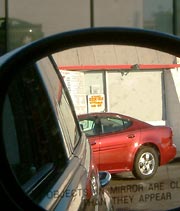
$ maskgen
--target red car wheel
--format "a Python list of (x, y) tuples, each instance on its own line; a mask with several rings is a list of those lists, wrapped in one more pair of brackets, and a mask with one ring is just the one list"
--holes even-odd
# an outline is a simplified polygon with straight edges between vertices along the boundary
[(156, 172), (158, 168), (159, 164), (158, 154), (156, 150), (154, 148), (145, 146), (146, 147), (141, 148), (138, 152), (135, 159), (133, 171), (133, 175), (138, 179), (148, 179), (152, 177)]

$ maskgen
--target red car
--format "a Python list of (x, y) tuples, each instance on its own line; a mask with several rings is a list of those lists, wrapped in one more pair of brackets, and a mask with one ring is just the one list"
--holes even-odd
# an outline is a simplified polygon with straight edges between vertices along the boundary
[(166, 126), (155, 126), (131, 117), (115, 113), (109, 113), (96, 113), (82, 114), (78, 116), (79, 122), (82, 129), (85, 133), (89, 140), (92, 147), (95, 160), (98, 166), (99, 170), (106, 170), (113, 174), (114, 173), (118, 173), (126, 171), (131, 171), (136, 178), (141, 179), (148, 179), (152, 177), (156, 172), (159, 166), (166, 164), (174, 158), (176, 154), (176, 147), (173, 141), (173, 133), (171, 128)]

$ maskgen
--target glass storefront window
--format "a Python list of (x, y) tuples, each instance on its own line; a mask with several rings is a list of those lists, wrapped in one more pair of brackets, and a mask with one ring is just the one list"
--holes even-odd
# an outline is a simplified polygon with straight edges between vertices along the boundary
[(144, 0), (143, 10), (144, 16), (144, 28), (149, 29), (150, 29), (171, 33), (173, 32), (173, 1), (165, 0), (155, 0), (147, 1), (149, 0)]
[(0, 11), (0, 56), (6, 52), (6, 25), (4, 19), (5, 21), (6, 14), (7, 10), (6, 12), (6, 7), (5, 0), (0, 0), (0, 6), (1, 4)]
[[(58, 0), (53, 1), (53, 4), (49, 4), (48, 0), (43, 0), (43, 8), (42, 6), (42, 0), (22, 1), (20, 5), (18, 0), (11, 1), (5, 0), (0, 0), (1, 4), (0, 11), (0, 16), (1, 20), (0, 25), (0, 52), (1, 56), (5, 52), (11, 50), (27, 43), (45, 36), (60, 32), (79, 28), (105, 26), (125, 26), (151, 29), (171, 33), (180, 34), (180, 30), (178, 26), (180, 25), (180, 2), (176, 0), (138, 0), (134, 1), (130, 0), (126, 0), (126, 4), (124, 4), (124, 0), (89, 0), (88, 2), (81, 0), (74, 1)], [(2, 27), (7, 24), (8, 31)], [(5, 17), (9, 20), (5, 24)]]
[(176, 0), (174, 0), (174, 21), (173, 19), (174, 27), (174, 33), (179, 36), (180, 36), (180, 26), (179, 28), (180, 24), (180, 1)]

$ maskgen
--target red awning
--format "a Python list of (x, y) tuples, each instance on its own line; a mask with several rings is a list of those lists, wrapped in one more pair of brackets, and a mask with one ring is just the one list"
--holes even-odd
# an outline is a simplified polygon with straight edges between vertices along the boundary
[(123, 70), (127, 69), (129, 70), (133, 70), (137, 69), (137, 70), (158, 69), (166, 69), (179, 68), (180, 66), (180, 64), (135, 64), (133, 65), (128, 64), (124, 65), (83, 65), (65, 66), (59, 66), (59, 69), (62, 70), (70, 70), (79, 71), (84, 70), (82, 71), (95, 70), (116, 70), (114, 69)]

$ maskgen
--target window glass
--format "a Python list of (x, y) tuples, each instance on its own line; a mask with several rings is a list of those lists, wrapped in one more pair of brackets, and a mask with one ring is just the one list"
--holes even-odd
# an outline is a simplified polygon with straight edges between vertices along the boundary
[(62, 94), (62, 98), (60, 102), (59, 116), (59, 120), (61, 125), (62, 125), (62, 129), (66, 139), (69, 144), (69, 141), (72, 145), (73, 151), (76, 146), (80, 138), (80, 134), (76, 125), (76, 123), (73, 115), (70, 108), (71, 108), (64, 92)]
[(0, 0), (0, 6), (1, 4), (0, 9), (0, 56), (4, 54), (6, 51), (6, 26), (5, 21), (6, 11), (5, 7), (6, 9), (6, 0)]
[(99, 118), (98, 119), (95, 115), (94, 117), (88, 117), (86, 120), (86, 118), (80, 121), (79, 122), (81, 126), (81, 127), (87, 136), (91, 136), (98, 135), (101, 133), (101, 127), (100, 123)]
[(87, 119), (80, 121), (81, 129), (82, 127), (83, 131), (88, 131), (93, 129), (94, 121), (95, 120), (90, 119)]
[[(70, 1), (60, 0), (54, 0), (54, 3), (50, 5), (48, 0), (43, 0), (43, 7), (39, 13), (39, 9), (42, 3), (40, 0), (26, 1), (22, 1), (19, 6), (19, 1), (15, 0), (13, 1), (1, 0), (0, 17), (8, 17), (8, 27), (7, 34), (8, 41), (7, 45), (8, 51), (14, 48), (16, 48), (26, 43), (48, 35), (74, 29), (85, 28), (91, 26), (123, 26), (153, 29), (164, 32), (173, 33), (173, 27), (177, 29), (174, 30), (179, 34), (178, 28), (179, 18), (179, 0), (165, 0), (135, 0), (137, 1), (127, 0), (125, 4), (123, 0), (116, 1), (112, 0), (98, 0), (90, 1), (89, 4), (82, 0)], [(12, 29), (12, 25), (10, 24), (10, 20), (14, 20), (18, 20), (19, 25), (16, 29)], [(50, 20), (47, 14), (52, 14)], [(23, 9), (25, 8), (30, 8), (27, 10)], [(176, 6), (173, 8), (173, 3)]]
[(0, 18), (0, 56), (4, 54), (6, 50), (6, 25), (5, 18)]
[(175, 0), (174, 3), (174, 22), (175, 26), (174, 24), (174, 30), (176, 35), (180, 36), (180, 26), (179, 28), (180, 24), (180, 1), (179, 0)]
[(143, 21), (143, 28), (148, 29), (156, 30), (169, 33), (173, 33), (173, 1), (165, 0), (154, 0), (148, 1), (150, 0), (144, 0), (143, 7), (143, 16), (144, 14)]
[[(89, 12), (90, 11), (89, 6), (86, 1), (80, 0), (75, 0), (77, 1), (72, 0), (68, 1), (64, 0), (54, 0), (52, 5), (49, 2), (49, 0), (44, 0), (42, 8), (42, 0), (33, 0), (29, 1), (25, 0), (20, 3), (18, 0), (8, 1), (6, 0), (8, 4), (8, 47), (8, 51), (40, 38), (56, 33), (74, 29), (84, 28), (89, 26), (90, 19)], [(18, 27), (14, 25), (15, 21)], [(12, 26), (11, 21), (14, 21)]]
[(125, 129), (129, 128), (132, 124), (133, 123), (129, 120), (123, 120), (124, 128)]
[(123, 121), (120, 119), (116, 119), (112, 117), (104, 117), (102, 118), (101, 119), (101, 124), (103, 129), (103, 133), (108, 133), (117, 131), (122, 130), (123, 130)]
[(49, 60), (46, 59), (42, 62), (38, 63), (39, 67), (44, 70), (46, 70), (47, 71), (43, 72), (42, 76), (46, 82), (46, 84), (50, 84), (47, 86), (47, 90), (50, 95), (51, 98), (55, 98), (56, 102), (52, 99), (53, 103), (54, 102), (57, 114), (60, 127), (65, 140), (65, 144), (68, 146), (69, 150), (73, 151), (77, 144), (80, 138), (80, 131), (76, 124), (76, 117), (75, 117), (73, 112), (72, 111), (73, 107), (70, 102), (72, 101), (67, 98), (70, 98), (69, 93), (65, 92), (62, 86), (60, 83), (58, 75), (53, 71), (48, 71), (52, 69), (52, 65), (49, 61)]
[(127, 128), (131, 125), (131, 122), (127, 120), (119, 119), (121, 118), (108, 117), (105, 117), (101, 118), (101, 121), (102, 133), (109, 133), (118, 131), (122, 131)]
[(7, 26), (8, 28), (8, 50), (11, 50), (18, 47), (31, 42), (37, 39), (42, 38), (44, 34), (42, 30), (42, 25), (37, 23), (37, 24), (32, 23), (28, 21), (25, 21), (21, 19), (15, 18), (8, 18)]
[(94, 130), (95, 120), (93, 119), (85, 119), (81, 121), (80, 120), (80, 125), (82, 129), (85, 133), (87, 136), (95, 135), (94, 132), (93, 128)]

